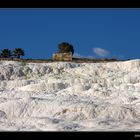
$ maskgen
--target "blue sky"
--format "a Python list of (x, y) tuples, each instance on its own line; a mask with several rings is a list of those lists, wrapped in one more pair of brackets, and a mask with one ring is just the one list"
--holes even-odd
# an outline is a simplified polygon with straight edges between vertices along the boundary
[(25, 58), (37, 58), (42, 59), (51, 58), (53, 53), (58, 51), (57, 45), (62, 42), (67, 42), (73, 45), (75, 50), (75, 56), (82, 57), (106, 58), (129, 59), (138, 59), (140, 55), (140, 9), (118, 9), (96, 8), (74, 9), (62, 8), (30, 9), (6, 9), (2, 8), (4, 9), (0, 9), (0, 50), (7, 48), (12, 49), (19, 47), (24, 49), (26, 54)]

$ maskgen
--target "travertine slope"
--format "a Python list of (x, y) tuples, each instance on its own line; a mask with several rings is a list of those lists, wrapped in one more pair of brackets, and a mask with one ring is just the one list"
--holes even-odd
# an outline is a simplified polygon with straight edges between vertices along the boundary
[(117, 131), (131, 131), (140, 130), (140, 60), (132, 60), (130, 61), (102, 63), (78, 63), (64, 62), (42, 63), (23, 63), (12, 61), (0, 61), (0, 131)]

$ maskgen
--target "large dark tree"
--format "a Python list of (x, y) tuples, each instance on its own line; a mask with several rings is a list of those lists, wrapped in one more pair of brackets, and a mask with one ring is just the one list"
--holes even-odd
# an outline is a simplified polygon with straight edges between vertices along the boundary
[(7, 49), (3, 49), (1, 52), (1, 57), (6, 58), (8, 58), (12, 55), (11, 50)]
[(24, 56), (25, 55), (24, 50), (23, 50), (20, 48), (15, 48), (13, 52), (13, 55), (17, 57), (18, 58), (20, 58), (20, 56)]
[(74, 47), (70, 44), (66, 42), (63, 42), (58, 45), (59, 53), (67, 53), (71, 52), (73, 56), (74, 52)]

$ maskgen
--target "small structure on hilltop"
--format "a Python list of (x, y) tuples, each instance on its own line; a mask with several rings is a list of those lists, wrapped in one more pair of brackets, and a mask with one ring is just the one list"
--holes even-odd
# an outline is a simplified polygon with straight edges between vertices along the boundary
[(74, 53), (74, 49), (72, 45), (66, 42), (61, 42), (63, 43), (58, 44), (58, 53), (53, 54), (53, 60), (58, 61), (72, 61), (72, 57)]
[(53, 54), (53, 60), (60, 61), (72, 61), (72, 53), (70, 52), (68, 53), (57, 53)]

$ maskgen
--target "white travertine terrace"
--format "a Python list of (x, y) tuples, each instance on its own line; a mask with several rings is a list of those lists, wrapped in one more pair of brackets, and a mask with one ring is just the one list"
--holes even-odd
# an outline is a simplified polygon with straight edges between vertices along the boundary
[(101, 131), (140, 131), (140, 60), (129, 60), (131, 61), (100, 63), (80, 63), (64, 62), (42, 63), (26, 63), (11, 61), (0, 61), (0, 131)]

